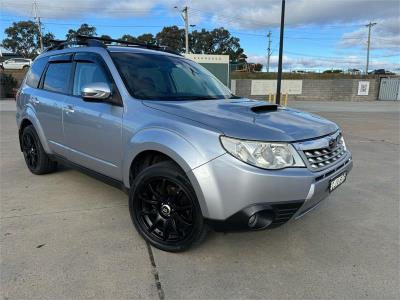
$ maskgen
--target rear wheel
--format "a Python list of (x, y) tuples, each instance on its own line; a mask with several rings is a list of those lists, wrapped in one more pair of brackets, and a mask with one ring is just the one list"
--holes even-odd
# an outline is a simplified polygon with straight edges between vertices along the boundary
[(142, 236), (153, 245), (161, 250), (173, 252), (183, 251), (187, 249), (192, 245), (201, 241), (206, 236), (206, 229), (199, 204), (190, 182), (186, 177), (183, 171), (172, 162), (161, 162), (144, 169), (136, 178), (130, 192), (129, 208), (134, 225)]
[(33, 126), (29, 125), (30, 126), (25, 127), (22, 133), (20, 141), (22, 150), (25, 160), (27, 166), (30, 171), (35, 174), (38, 175), (49, 173), (55, 170), (57, 166), (57, 163), (51, 160), (46, 153), (41, 145), (40, 140)]

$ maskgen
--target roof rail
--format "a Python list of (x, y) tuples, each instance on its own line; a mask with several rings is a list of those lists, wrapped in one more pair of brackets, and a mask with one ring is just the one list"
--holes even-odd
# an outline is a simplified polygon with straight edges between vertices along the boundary
[(148, 43), (124, 41), (122, 40), (105, 38), (89, 36), (82, 35), (78, 35), (75, 37), (75, 41), (61, 40), (50, 40), (53, 45), (45, 49), (44, 52), (54, 50), (59, 50), (78, 45), (78, 46), (99, 47), (105, 48), (113, 43), (129, 46), (133, 46), (137, 47), (150, 49), (153, 50), (166, 52), (178, 55), (182, 55), (166, 46), (162, 46)]
[(106, 48), (105, 44), (99, 41), (92, 40), (86, 39), (81, 39), (78, 37), (74, 40), (76, 41), (60, 40), (53, 40), (49, 41), (54, 44), (53, 45), (49, 47), (48, 47), (43, 51), (45, 52), (53, 50), (59, 50), (67, 48), (73, 46), (84, 46), (99, 47)]

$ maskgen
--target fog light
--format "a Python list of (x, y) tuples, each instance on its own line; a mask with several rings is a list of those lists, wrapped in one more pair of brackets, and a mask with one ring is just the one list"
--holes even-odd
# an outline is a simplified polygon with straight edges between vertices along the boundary
[(248, 226), (252, 228), (256, 225), (257, 221), (257, 214), (253, 214), (249, 219), (248, 222)]

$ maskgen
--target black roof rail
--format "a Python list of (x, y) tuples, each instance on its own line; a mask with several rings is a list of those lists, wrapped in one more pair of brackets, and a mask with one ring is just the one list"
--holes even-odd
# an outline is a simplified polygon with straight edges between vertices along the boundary
[(133, 46), (137, 47), (150, 49), (153, 50), (166, 52), (182, 56), (181, 54), (173, 50), (166, 46), (162, 46), (148, 43), (124, 41), (122, 40), (97, 37), (81, 35), (77, 35), (74, 41), (62, 40), (50, 40), (53, 45), (45, 49), (45, 51), (58, 50), (65, 49), (65, 48), (78, 45), (78, 46), (82, 45), (86, 46), (99, 47), (105, 48), (113, 43), (129, 46)]
[(166, 52), (182, 56), (181, 55), (180, 53), (172, 49), (167, 46), (158, 45), (149, 43), (139, 42), (123, 41), (125, 40), (106, 38), (89, 36), (81, 35), (77, 35), (77, 38), (81, 40), (91, 40), (104, 42), (107, 46), (108, 45), (112, 43), (115, 43), (128, 46), (133, 46), (150, 49), (153, 50)]
[(99, 47), (106, 48), (105, 44), (99, 41), (86, 39), (80, 39), (78, 35), (77, 37), (74, 41), (64, 40), (53, 40), (49, 41), (54, 45), (48, 47), (43, 51), (45, 52), (53, 50), (59, 50), (67, 48), (73, 46), (86, 46)]

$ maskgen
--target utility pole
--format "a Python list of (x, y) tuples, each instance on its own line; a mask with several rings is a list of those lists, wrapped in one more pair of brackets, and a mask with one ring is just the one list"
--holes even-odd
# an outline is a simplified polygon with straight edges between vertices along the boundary
[(183, 18), (185, 22), (185, 53), (188, 54), (189, 52), (189, 39), (188, 34), (189, 27), (188, 12), (188, 8), (186, 5), (182, 11), (183, 13)]
[(280, 31), (280, 37), (279, 56), (278, 68), (277, 85), (276, 104), (280, 105), (281, 88), (282, 70), (282, 66), (283, 46), (284, 30), (285, 10), (285, 0), (282, 0), (281, 22)]
[(270, 30), (267, 36), (268, 38), (268, 47), (267, 51), (268, 49), (267, 64), (267, 73), (269, 73), (270, 62), (270, 58), (272, 54), (271, 49), (271, 32)]
[(38, 5), (36, 0), (34, 0), (33, 6), (35, 15), (34, 19), (37, 23), (38, 28), (39, 32), (39, 43), (41, 52), (43, 52), (44, 48), (43, 46), (42, 31), (42, 27), (41, 23), (40, 16), (38, 16)]
[(365, 25), (367, 28), (368, 26), (368, 34), (367, 51), (367, 56), (366, 65), (365, 74), (368, 75), (369, 63), (370, 47), (371, 30), (372, 27), (378, 24), (376, 23), (368, 22), (370, 23)]

